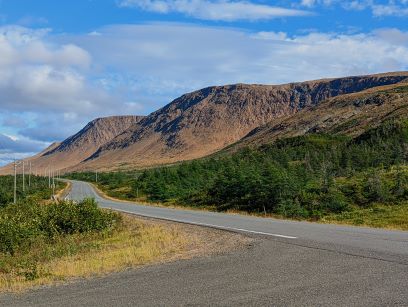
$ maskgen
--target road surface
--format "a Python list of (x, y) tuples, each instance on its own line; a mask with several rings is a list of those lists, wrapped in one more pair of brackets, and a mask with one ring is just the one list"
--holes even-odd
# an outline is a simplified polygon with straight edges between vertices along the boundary
[(261, 306), (408, 306), (408, 232), (299, 222), (190, 210), (183, 210), (141, 205), (102, 199), (88, 183), (74, 181), (68, 198), (79, 201), (85, 197), (94, 197), (102, 207), (144, 216), (181, 222), (245, 233), (258, 239), (253, 247), (228, 254), (147, 267), (92, 280), (82, 281), (68, 285), (38, 290), (19, 296), (11, 295), (0, 297), (0, 304), (11, 304), (17, 306), (113, 306), (178, 306), (182, 305)]

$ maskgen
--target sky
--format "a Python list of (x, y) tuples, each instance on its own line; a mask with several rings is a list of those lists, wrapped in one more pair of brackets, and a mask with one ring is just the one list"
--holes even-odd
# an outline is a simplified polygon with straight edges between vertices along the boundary
[(5, 0), (0, 0), (0, 165), (34, 154), (56, 141), (60, 141), (80, 130), (86, 123), (97, 117), (129, 114), (146, 115), (170, 102), (181, 95), (207, 86), (240, 83), (276, 84), (326, 78), (404, 70), (408, 70), (408, 0), (354, 0), (350, 1), (328, 0), (268, 1), (262, 0)]

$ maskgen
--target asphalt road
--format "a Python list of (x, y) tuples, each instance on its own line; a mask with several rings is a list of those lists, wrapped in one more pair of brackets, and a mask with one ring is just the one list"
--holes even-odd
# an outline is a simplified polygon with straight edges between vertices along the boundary
[(131, 204), (103, 199), (86, 183), (74, 182), (69, 198), (79, 200), (85, 197), (95, 197), (100, 206), (143, 216), (201, 225), (245, 233), (258, 239), (253, 247), (226, 254), (146, 267), (91, 280), (81, 281), (63, 286), (46, 288), (19, 295), (8, 295), (0, 297), (0, 304), (18, 306), (169, 306), (189, 305), (249, 306), (408, 306), (408, 232), (383, 230), (288, 221), (190, 210), (182, 210)]

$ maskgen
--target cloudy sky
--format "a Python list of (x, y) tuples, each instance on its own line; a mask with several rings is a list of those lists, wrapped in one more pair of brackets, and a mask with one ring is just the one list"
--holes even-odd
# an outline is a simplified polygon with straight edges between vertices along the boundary
[(269, 1), (263, 0), (8, 0), (0, 0), (0, 166), (14, 158), (21, 158), (41, 150), (54, 141), (61, 140), (74, 133), (93, 118), (110, 115), (129, 114), (146, 114), (166, 104), (183, 93), (207, 86), (241, 82), (272, 84), (321, 78), (402, 70), (408, 70), (408, 0), (355, 0), (351, 1), (329, 0)]

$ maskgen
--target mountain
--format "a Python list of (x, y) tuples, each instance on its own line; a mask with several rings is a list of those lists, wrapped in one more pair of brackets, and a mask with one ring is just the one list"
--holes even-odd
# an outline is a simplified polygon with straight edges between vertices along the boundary
[(400, 83), (408, 78), (408, 72), (398, 72), (385, 74), (329, 79), (280, 85), (251, 85), (241, 84), (209, 87), (182, 96), (169, 104), (132, 125), (125, 131), (103, 145), (84, 161), (69, 170), (90, 170), (99, 169), (104, 170), (125, 168), (142, 167), (170, 163), (202, 157), (216, 152), (237, 141), (244, 137), (254, 129), (268, 123), (272, 125), (281, 119), (293, 115), (306, 108), (317, 106), (322, 102), (334, 97), (363, 91), (375, 87)]
[(352, 137), (356, 137), (362, 134), (369, 128), (374, 128), (391, 119), (408, 118), (408, 79), (406, 83), (400, 83), (392, 85), (377, 87), (356, 93), (344, 95), (329, 99), (315, 106), (308, 107), (295, 114), (283, 117), (259, 127), (252, 131), (238, 142), (226, 149), (227, 152), (233, 151), (239, 148), (250, 146), (258, 146), (264, 144), (270, 143), (278, 139), (287, 138), (312, 133), (339, 134), (348, 135)]
[[(56, 170), (63, 169), (74, 166), (90, 156), (102, 145), (106, 143), (142, 119), (142, 116), (110, 116), (112, 117), (99, 118), (94, 120), (89, 123), (80, 131), (74, 135), (59, 143), (54, 143), (37, 155), (24, 160), (31, 163), (34, 171), (40, 173), (44, 173), (49, 166)], [(13, 170), (11, 164), (0, 169), (0, 173), (9, 173)]]
[[(263, 144), (281, 137), (303, 134), (312, 131), (357, 134), (368, 125), (373, 125), (388, 116), (399, 113), (404, 114), (406, 98), (399, 88), (408, 81), (408, 71), (384, 74), (328, 79), (279, 85), (258, 85), (240, 84), (208, 87), (179, 97), (164, 107), (145, 117), (137, 116), (116, 116), (97, 119), (91, 122), (79, 132), (60, 143), (56, 143), (37, 155), (26, 160), (31, 161), (36, 171), (44, 172), (50, 164), (56, 169), (67, 171), (102, 170), (115, 170), (167, 164), (203, 157), (227, 148), (232, 150), (241, 146)], [(12, 165), (1, 168), (0, 173), (12, 173)]]

